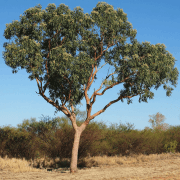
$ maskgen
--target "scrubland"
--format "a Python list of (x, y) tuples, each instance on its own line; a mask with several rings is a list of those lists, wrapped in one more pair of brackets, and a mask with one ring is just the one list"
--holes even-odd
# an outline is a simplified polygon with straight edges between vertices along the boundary
[[(123, 125), (108, 127), (102, 123), (93, 122), (89, 124), (81, 136), (78, 155), (78, 173), (74, 174), (70, 174), (70, 162), (74, 133), (71, 124), (68, 124), (68, 119), (58, 118), (52, 121), (44, 121), (36, 122), (34, 119), (26, 120), (16, 128), (8, 127), (0, 128), (0, 179), (37, 179), (37, 178), (50, 180), (51, 179), (76, 179), (80, 180), (91, 179), (164, 179), (178, 179), (180, 175), (180, 127), (170, 127), (167, 129), (157, 128), (153, 129), (147, 128), (143, 130), (134, 130), (132, 125), (128, 124), (127, 126)], [(77, 121), (78, 126), (83, 122)]]

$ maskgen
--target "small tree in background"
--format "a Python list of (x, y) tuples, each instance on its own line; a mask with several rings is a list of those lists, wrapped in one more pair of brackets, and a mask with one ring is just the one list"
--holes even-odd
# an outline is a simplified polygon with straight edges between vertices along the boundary
[(165, 131), (170, 128), (169, 124), (165, 123), (163, 123), (165, 118), (165, 116), (161, 115), (163, 114), (158, 113), (155, 115), (149, 117), (151, 117), (153, 118), (148, 121), (153, 124), (152, 125), (153, 130), (157, 129), (160, 130)]
[[(150, 118), (148, 122), (152, 124), (152, 129), (155, 130), (165, 131), (169, 129), (171, 126), (169, 124), (165, 123), (163, 123), (165, 118), (163, 115), (158, 112), (156, 115), (151, 115), (153, 116), (149, 115), (149, 116), (153, 118), (151, 120)], [(151, 128), (147, 127), (145, 127), (146, 130), (147, 128), (147, 130)]]
[[(102, 113), (111, 105), (121, 100), (127, 99), (128, 104), (132, 103), (131, 98), (139, 95), (139, 101), (147, 102), (147, 99), (153, 99), (154, 93), (149, 90), (153, 87), (157, 90), (163, 83), (164, 90), (167, 90), (166, 95), (170, 96), (173, 89), (165, 84), (170, 81), (172, 85), (176, 87), (179, 71), (174, 67), (175, 61), (174, 57), (165, 49), (164, 44), (160, 44), (152, 45), (147, 42), (141, 44), (135, 39), (136, 31), (132, 29), (132, 25), (127, 20), (127, 15), (120, 9), (114, 10), (114, 7), (104, 2), (99, 2), (90, 14), (84, 14), (82, 9), (78, 7), (73, 11), (63, 4), (56, 8), (55, 4), (49, 4), (46, 10), (41, 10), (41, 5), (36, 6), (27, 10), (20, 17), (20, 21), (14, 21), (6, 26), (4, 33), (4, 37), (9, 40), (15, 36), (15, 41), (4, 43), (5, 52), (2, 53), (6, 64), (13, 68), (13, 73), (17, 73), (16, 67), (25, 68), (30, 75), (30, 80), (36, 80), (40, 95), (49, 103), (55, 107), (56, 111), (62, 111), (71, 121), (75, 131), (70, 168), (70, 172), (77, 172), (77, 160), (80, 137), (82, 133), (91, 120)], [(116, 99), (111, 101), (91, 116), (92, 108), (97, 96), (102, 96), (107, 90), (122, 83), (125, 88), (120, 91)], [(88, 96), (88, 91), (96, 78), (96, 74), (106, 64), (110, 65), (114, 68), (114, 72), (107, 75), (99, 85), (99, 89), (95, 90), (92, 96)], [(76, 122), (75, 108), (85, 96), (86, 102), (86, 118), (79, 128)], [(100, 27), (100, 37), (95, 30), (94, 25)], [(105, 64), (98, 68), (102, 59), (105, 59)], [(47, 88), (51, 97), (44, 95)], [(127, 38), (130, 38), (130, 44), (125, 44)], [(107, 50), (114, 45), (113, 50)], [(76, 56), (76, 50), (80, 52)], [(98, 92), (103, 88), (102, 92)]]

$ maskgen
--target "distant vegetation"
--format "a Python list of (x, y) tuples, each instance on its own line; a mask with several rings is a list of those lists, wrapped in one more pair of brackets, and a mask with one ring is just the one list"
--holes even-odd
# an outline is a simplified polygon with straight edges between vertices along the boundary
[[(82, 134), (79, 147), (78, 159), (95, 156), (104, 155), (109, 156), (122, 155), (124, 156), (130, 154), (160, 154), (168, 152), (180, 152), (180, 126), (173, 127), (166, 124), (162, 124), (164, 116), (158, 113), (148, 121), (152, 124), (152, 128), (147, 127), (143, 130), (135, 130), (131, 124), (127, 123), (127, 126), (122, 124), (118, 125), (111, 125), (108, 129), (105, 124), (91, 121)], [(19, 124), (17, 128), (7, 126), (0, 129), (0, 155), (3, 159), (6, 155), (11, 158), (24, 158), (29, 161), (32, 160), (36, 160), (42, 158), (50, 158), (55, 160), (57, 158), (71, 158), (72, 149), (73, 143), (74, 131), (69, 119), (65, 117), (57, 117), (53, 119), (45, 118), (38, 122), (34, 118), (30, 120), (24, 120), (22, 124)], [(78, 127), (84, 121), (83, 116), (81, 120), (77, 118)], [(82, 116), (81, 111), (76, 117)]]

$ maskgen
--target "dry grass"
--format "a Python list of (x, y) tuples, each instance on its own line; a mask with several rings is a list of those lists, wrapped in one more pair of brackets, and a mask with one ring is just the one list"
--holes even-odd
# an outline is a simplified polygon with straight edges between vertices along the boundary
[[(108, 165), (111, 166), (123, 165), (132, 164), (137, 164), (143, 162), (147, 162), (161, 160), (168, 159), (174, 157), (180, 157), (180, 153), (168, 153), (164, 154), (160, 154), (142, 155), (144, 154), (139, 155), (131, 154), (128, 156), (123, 156), (119, 155), (112, 157), (102, 156), (90, 157), (79, 159), (78, 164), (79, 167), (99, 167)], [(35, 160), (34, 162), (30, 161), (26, 161), (25, 159), (21, 159), (11, 158), (11, 159), (6, 156), (5, 158), (0, 158), (0, 170), (14, 172), (18, 173), (19, 172), (34, 172), (42, 171), (42, 169), (52, 168), (55, 169), (59, 169), (63, 167), (69, 167), (70, 163), (70, 159), (62, 159), (60, 162), (59, 158), (54, 159), (56, 160), (46, 158), (46, 160), (42, 158), (40, 159)]]
[(1, 158), (0, 156), (0, 170), (14, 172), (30, 172), (34, 171), (36, 172), (41, 170), (34, 168), (29, 165), (29, 162), (24, 159), (9, 158), (6, 156), (5, 158)]
[(165, 153), (163, 154), (154, 154), (146, 155), (142, 154), (138, 155), (134, 154), (130, 154), (129, 156), (125, 156), (117, 155), (112, 157), (102, 156), (93, 157), (89, 158), (85, 158), (86, 162), (90, 162), (89, 163), (93, 161), (95, 165), (99, 167), (99, 166), (103, 166), (107, 165), (111, 166), (118, 165), (135, 164), (143, 162), (147, 162), (161, 160), (172, 158), (172, 156), (176, 157), (180, 157), (180, 153)]

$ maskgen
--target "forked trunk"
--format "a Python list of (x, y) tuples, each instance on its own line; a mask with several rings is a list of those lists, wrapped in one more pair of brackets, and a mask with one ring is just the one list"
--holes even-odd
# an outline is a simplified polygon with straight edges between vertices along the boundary
[(85, 128), (79, 127), (78, 127), (76, 131), (75, 129), (74, 141), (72, 151), (71, 161), (70, 168), (70, 173), (74, 173), (78, 171), (77, 166), (78, 155), (78, 151), (80, 139), (80, 137), (82, 133)]

